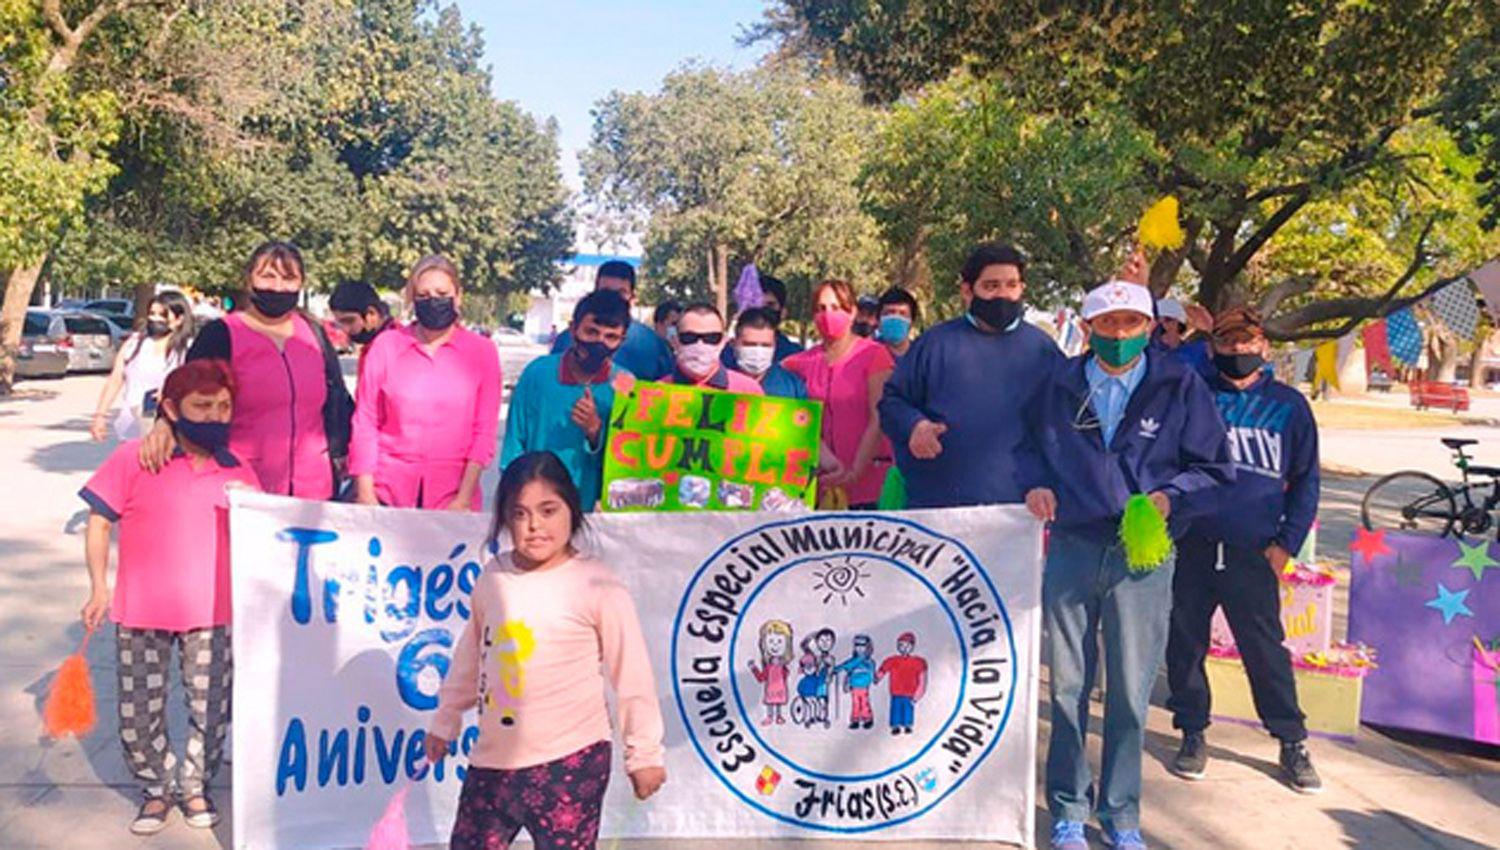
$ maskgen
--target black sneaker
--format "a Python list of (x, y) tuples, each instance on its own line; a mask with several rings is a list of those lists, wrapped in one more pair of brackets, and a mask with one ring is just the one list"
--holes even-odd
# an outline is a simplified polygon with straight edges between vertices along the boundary
[(1205, 736), (1202, 731), (1184, 732), (1182, 742), (1172, 764), (1172, 772), (1183, 779), (1200, 780), (1204, 778), (1208, 759)]
[(1324, 790), (1321, 781), (1311, 762), (1310, 756), (1303, 742), (1282, 743), (1279, 761), (1283, 775), (1294, 790), (1304, 794), (1316, 794)]

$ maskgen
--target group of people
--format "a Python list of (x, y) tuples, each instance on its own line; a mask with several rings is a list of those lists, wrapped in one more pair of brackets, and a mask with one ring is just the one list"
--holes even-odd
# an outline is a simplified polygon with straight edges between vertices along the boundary
[[(1173, 768), (1187, 779), (1205, 775), (1209, 697), (1204, 667), (1213, 609), (1224, 606), (1288, 782), (1302, 792), (1318, 790), (1278, 613), (1277, 575), (1308, 534), (1318, 503), (1317, 431), (1305, 399), (1265, 369), (1269, 346), (1258, 315), (1245, 307), (1207, 318), (1151, 296), (1140, 261), (1084, 296), (1088, 352), (1069, 360), (1047, 334), (1025, 321), (1025, 258), (1011, 245), (977, 245), (959, 273), (963, 315), (912, 335), (922, 316), (917, 300), (900, 288), (863, 300), (847, 281), (825, 280), (811, 290), (816, 343), (805, 349), (782, 332), (786, 286), (763, 276), (763, 303), (729, 319), (710, 303), (658, 305), (653, 326), (634, 320), (636, 273), (627, 263), (605, 263), (551, 353), (528, 364), (510, 396), (491, 537), (510, 542), (484, 569), (428, 741), (429, 757), (443, 758), (465, 708), (481, 706), (480, 735), (462, 795), (454, 848), (506, 843), (524, 826), (541, 847), (591, 847), (609, 764), (610, 725), (602, 679), (613, 680), (631, 782), (642, 799), (663, 783), (661, 715), (634, 605), (608, 567), (580, 554), (572, 541), (601, 496), (602, 445), (614, 400), (635, 378), (816, 400), (824, 405), (819, 485), (833, 507), (875, 509), (889, 477), (903, 481), (906, 507), (931, 508), (1017, 503), (1052, 526), (1042, 584), (1052, 721), (1045, 780), (1055, 849), (1084, 850), (1084, 821), (1096, 813), (1109, 842), (1126, 850), (1145, 847), (1139, 831), (1142, 750), (1149, 694), (1165, 655), (1175, 724), (1184, 734)], [(362, 348), (353, 398), (320, 323), (296, 309), (306, 276), (296, 247), (275, 241), (257, 248), (244, 269), (244, 309), (199, 327), (164, 292), (105, 390), (141, 423), (139, 438), (122, 444), (81, 492), (91, 511), (86, 555), (93, 589), (82, 616), (92, 629), (112, 610), (119, 634), (122, 745), (146, 796), (132, 828), (147, 833), (163, 827), (175, 802), (194, 826), (217, 818), (205, 788), (221, 754), (230, 679), (226, 487), (245, 486), (296, 497), (437, 510), (480, 510), (479, 476), (495, 459), (502, 384), (496, 347), (461, 323), (462, 281), (452, 262), (431, 256), (413, 266), (404, 293), (413, 321), (400, 324), (368, 284), (342, 284), (329, 302), (340, 325)], [(518, 725), (495, 710), (484, 670), (524, 604), (536, 669), (567, 671), (568, 688), (533, 688), (518, 709), (539, 721)], [(1145, 494), (1169, 523), (1177, 554), (1152, 571), (1129, 569), (1117, 533), (1126, 500)], [(164, 728), (167, 668), (173, 646), (181, 654), (191, 722), (185, 757), (172, 755)], [(1084, 748), (1101, 647), (1106, 680), (1103, 770), (1096, 786)], [(565, 804), (584, 813), (580, 828), (560, 832), (548, 813)], [(111, 525), (121, 526), (114, 591), (107, 580)], [(565, 718), (569, 736), (536, 733)]]

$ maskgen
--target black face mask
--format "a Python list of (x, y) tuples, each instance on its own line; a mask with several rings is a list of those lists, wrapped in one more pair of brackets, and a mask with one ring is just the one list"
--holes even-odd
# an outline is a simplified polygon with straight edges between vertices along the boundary
[(444, 330), (453, 325), (457, 318), (457, 310), (453, 297), (434, 297), (415, 299), (415, 312), (418, 323), (427, 330), (436, 331)]
[(862, 321), (855, 321), (852, 326), (852, 332), (856, 335), (862, 337), (869, 337), (873, 335), (875, 327), (871, 322), (860, 320)]
[(196, 422), (180, 417), (174, 424), (174, 429), (181, 438), (211, 453), (220, 452), (227, 444), (229, 433), (229, 423), (221, 422)]
[(1020, 301), (1001, 297), (989, 298), (982, 298), (976, 295), (972, 298), (969, 309), (971, 315), (995, 331), (1006, 331), (1021, 315), (1023, 307)]
[(154, 339), (158, 339), (167, 336), (171, 331), (168, 321), (164, 319), (148, 319), (145, 326), (145, 331), (148, 336)]
[(349, 337), (352, 342), (362, 345), (367, 345), (373, 341), (380, 331), (380, 327), (368, 328), (356, 333), (349, 334)]
[(593, 341), (587, 342), (579, 341), (574, 344), (580, 366), (584, 372), (591, 375), (601, 369), (609, 358), (615, 353), (616, 349), (609, 346), (601, 341)]
[(1265, 358), (1259, 354), (1230, 354), (1214, 353), (1213, 362), (1220, 373), (1234, 380), (1240, 380), (1254, 374), (1262, 368), (1266, 362)]
[(782, 312), (779, 308), (775, 309), (771, 308), (764, 308), (773, 327), (778, 327), (782, 320)]
[(300, 292), (262, 289), (251, 289), (250, 294), (251, 302), (258, 311), (269, 318), (279, 318), (285, 315), (295, 308), (299, 298)]

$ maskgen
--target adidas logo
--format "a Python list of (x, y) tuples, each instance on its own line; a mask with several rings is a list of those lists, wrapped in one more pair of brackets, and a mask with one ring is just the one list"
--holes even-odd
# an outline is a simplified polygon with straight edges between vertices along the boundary
[(1160, 423), (1153, 418), (1147, 418), (1141, 419), (1140, 426), (1140, 436), (1149, 439), (1155, 439), (1160, 429)]

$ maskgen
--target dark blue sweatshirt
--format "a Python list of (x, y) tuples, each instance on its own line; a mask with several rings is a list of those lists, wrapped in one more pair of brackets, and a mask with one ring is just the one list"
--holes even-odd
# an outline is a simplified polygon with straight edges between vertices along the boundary
[[(1047, 375), (1064, 358), (1051, 337), (1026, 322), (999, 334), (982, 333), (963, 316), (932, 328), (915, 340), (888, 380), (879, 407), (882, 429), (890, 439), (898, 467), (905, 478), (909, 508), (945, 507), (1021, 502), (1026, 492), (1025, 481), (1035, 476), (1022, 468), (1035, 468), (1039, 461), (1027, 438), (1024, 413), (1037, 395)], [(944, 449), (936, 459), (922, 460), (912, 457), (908, 447), (911, 431), (922, 418), (948, 425), (948, 429), (939, 439)]]
[(1111, 444), (1106, 447), (1089, 401), (1089, 387), (1084, 368), (1089, 353), (1063, 362), (1044, 387), (1030, 417), (1033, 437), (1043, 462), (1034, 485), (1051, 488), (1057, 497), (1056, 529), (1103, 536), (1114, 535), (1128, 497), (1160, 490), (1172, 499), (1169, 523), (1175, 537), (1185, 530), (1197, 503), (1187, 497), (1235, 480), (1224, 426), (1209, 388), (1198, 375), (1176, 357), (1148, 349), (1145, 375), (1130, 398)]
[(1218, 408), (1227, 428), (1230, 454), (1237, 473), (1234, 484), (1195, 495), (1191, 533), (1238, 546), (1260, 549), (1274, 542), (1294, 555), (1300, 549), (1317, 514), (1320, 480), (1317, 426), (1308, 402), (1298, 390), (1263, 374), (1255, 383), (1241, 391), (1217, 376), (1212, 383)]

